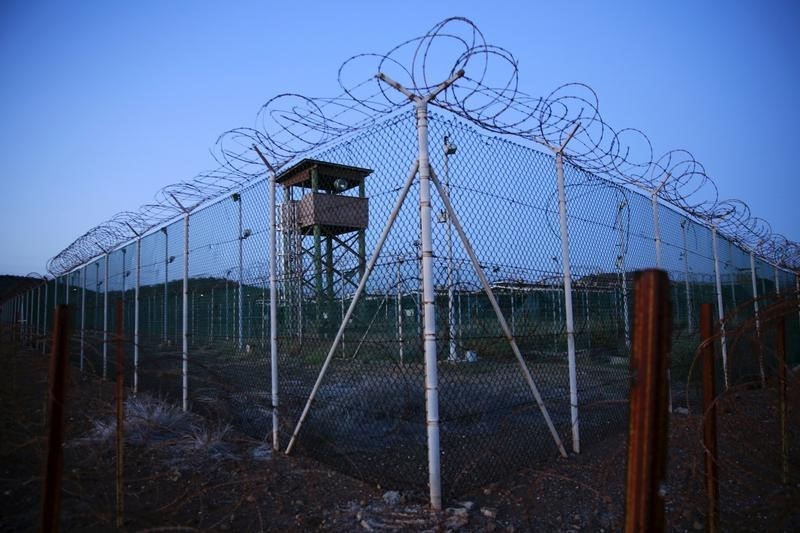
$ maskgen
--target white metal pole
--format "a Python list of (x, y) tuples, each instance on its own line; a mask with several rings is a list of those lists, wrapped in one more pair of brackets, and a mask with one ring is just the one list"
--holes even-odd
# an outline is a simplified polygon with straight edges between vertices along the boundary
[[(69, 296), (70, 278), (71, 274), (66, 274), (65, 277), (65, 305), (69, 305)], [(777, 272), (776, 274), (776, 280), (777, 278)]]
[(426, 375), (425, 383), (426, 401), (426, 421), (428, 441), (429, 483), (431, 505), (433, 509), (441, 509), (440, 440), (439, 425), (438, 374), (437, 360), (435, 304), (432, 239), (430, 181), (430, 167), (428, 151), (428, 123), (427, 100), (416, 101), (417, 134), (419, 155), (419, 199), (420, 211), (423, 291), (422, 298), (423, 328), (423, 347)]
[(164, 234), (165, 246), (164, 248), (165, 252), (165, 258), (164, 265), (165, 263), (164, 283), (163, 306), (163, 337), (162, 342), (166, 345), (168, 341), (168, 288), (169, 266), (170, 263), (168, 249), (168, 231), (167, 227), (163, 227), (160, 231)]
[(41, 301), (41, 283), (36, 288), (36, 304), (35, 323), (34, 330), (36, 338), (36, 344), (34, 345), (34, 349), (38, 349), (39, 341), (41, 337), (40, 327)]
[(108, 289), (109, 281), (109, 253), (106, 252), (105, 257), (104, 280), (104, 299), (103, 322), (103, 371), (102, 376), (105, 380), (107, 376), (108, 335)]
[(724, 313), (719, 262), (717, 240), (717, 230), (716, 226), (712, 226), (712, 246), (713, 250), (716, 285), (716, 289), (718, 313), (718, 318), (720, 322), (721, 345), (723, 365), (724, 388), (727, 389), (729, 385), (727, 354), (725, 330)]
[(630, 348), (631, 337), (630, 332), (630, 324), (629, 301), (627, 287), (626, 259), (627, 247), (626, 239), (627, 229), (623, 215), (623, 209), (628, 208), (628, 204), (627, 199), (621, 202), (618, 211), (618, 216), (620, 224), (620, 252), (618, 257), (619, 261), (619, 267), (621, 279), (623, 302), (623, 318), (625, 345)]
[(83, 267), (82, 272), (81, 308), (81, 325), (80, 348), (80, 369), (82, 372), (84, 368), (85, 350), (85, 323), (86, 315), (85, 311), (86, 295), (86, 272), (88, 265)]
[[(756, 276), (754, 252), (751, 250), (750, 255), (751, 279), (753, 295), (754, 314), (757, 340), (760, 345), (761, 339), (759, 308), (757, 285)], [(762, 352), (759, 346), (759, 368), (762, 386), (765, 384), (765, 369), (764, 369)]]
[(44, 305), (43, 328), (42, 353), (46, 353), (47, 348), (48, 330), (48, 316), (51, 311), (51, 309), (48, 302), (49, 298), (48, 291), (48, 283), (45, 277), (44, 289)]
[(184, 211), (184, 252), (183, 285), (183, 300), (182, 311), (183, 317), (182, 328), (183, 330), (182, 341), (182, 407), (184, 411), (188, 411), (188, 338), (189, 334), (188, 329), (188, 307), (189, 289), (188, 285), (189, 267), (189, 213)]
[(567, 222), (566, 201), (563, 167), (563, 149), (577, 130), (577, 125), (560, 149), (556, 150), (555, 157), (559, 203), (559, 208), (564, 288), (569, 379), (570, 393), (570, 403), (572, 438), (572, 448), (575, 453), (580, 453), (580, 439), (576, 364), (572, 292), (572, 284), (569, 253), (569, 242)]
[(270, 294), (270, 350), (272, 419), (273, 425), (273, 450), (279, 450), (279, 412), (278, 345), (277, 312), (277, 213), (275, 172), (271, 171), (269, 182), (270, 189), (269, 193), (270, 211), (270, 270), (269, 274)]
[[(449, 342), (449, 361), (458, 361), (457, 348), (457, 333), (455, 319), (452, 276), (453, 248), (452, 237), (452, 225), (449, 216), (446, 216), (446, 236), (448, 252), (447, 261), (447, 279), (448, 301), (448, 320)], [(449, 161), (450, 155), (454, 154), (456, 149), (454, 145), (450, 143), (448, 137), (444, 137), (444, 160), (445, 190), (449, 199), (450, 195), (449, 168)]]
[(687, 230), (686, 226), (690, 223), (685, 218), (681, 223), (683, 246), (684, 272), (685, 293), (687, 313), (687, 322), (689, 331), (693, 330), (693, 323), (692, 308), (689, 277), (689, 266), (687, 240)]
[(134, 362), (133, 385), (133, 393), (135, 396), (138, 392), (138, 372), (140, 348), (140, 296), (141, 274), (141, 237), (138, 237), (136, 243), (136, 267), (134, 317)]
[(663, 268), (660, 231), (659, 216), (659, 205), (657, 199), (657, 194), (663, 184), (651, 194), (652, 207), (653, 225), (655, 246), (656, 266), (659, 270)]
[(403, 263), (403, 256), (399, 255), (397, 262), (397, 335), (399, 351), (399, 357), (400, 365), (402, 366), (404, 362), (404, 350), (403, 327), (402, 292), (402, 286), (401, 267)]
[(414, 94), (381, 72), (377, 77), (409, 98), (415, 104), (419, 158), (418, 165), (420, 188), (419, 192), (423, 289), (423, 346), (426, 374), (426, 421), (428, 440), (429, 486), (431, 508), (440, 511), (442, 503), (441, 490), (438, 386), (438, 370), (437, 365), (435, 304), (430, 186), (431, 170), (429, 162), (428, 131), (428, 115), (427, 104), (465, 74), (460, 70), (424, 97)]
[(243, 233), (242, 210), (242, 202), (241, 195), (237, 193), (233, 196), (234, 200), (238, 205), (238, 301), (237, 305), (238, 319), (237, 342), (238, 350), (241, 352), (243, 348)]

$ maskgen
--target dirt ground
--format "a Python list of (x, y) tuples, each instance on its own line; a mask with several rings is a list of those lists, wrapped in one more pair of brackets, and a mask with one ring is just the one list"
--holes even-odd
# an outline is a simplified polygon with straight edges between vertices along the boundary
[[(124, 530), (133, 531), (384, 531), (620, 531), (623, 523), (626, 438), (624, 430), (586, 446), (581, 454), (534, 463), (509, 478), (477, 488), (445, 502), (446, 510), (436, 516), (427, 509), (426, 494), (398, 487), (371, 485), (343, 475), (307, 458), (271, 453), (268, 445), (239, 434), (223, 420), (202, 419), (149, 396), (127, 399), (124, 481)], [(720, 442), (721, 524), (724, 531), (800, 531), (800, 471), (797, 409), (789, 410), (786, 482), (782, 481), (778, 403), (774, 388), (762, 389), (743, 387), (727, 394), (720, 403)], [(26, 531), (39, 529), (45, 445), (44, 437), (47, 366), (46, 357), (5, 344), (0, 349), (0, 408), (2, 423), (0, 442), (0, 531)], [(115, 530), (115, 432), (112, 384), (72, 369), (70, 377), (61, 522), (63, 531)], [(667, 529), (671, 531), (702, 531), (706, 527), (700, 417), (679, 408), (670, 419), (669, 477), (665, 488)], [(790, 405), (796, 405), (796, 387), (790, 390)]]

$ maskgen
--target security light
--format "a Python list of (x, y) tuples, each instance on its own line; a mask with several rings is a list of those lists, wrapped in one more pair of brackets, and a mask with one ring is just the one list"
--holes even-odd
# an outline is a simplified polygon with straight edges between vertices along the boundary
[(348, 187), (349, 185), (348, 181), (342, 178), (337, 178), (333, 183), (334, 188), (337, 192), (341, 192), (345, 191)]
[(445, 155), (453, 155), (455, 154), (457, 150), (457, 146), (449, 141), (449, 137), (445, 135), (444, 140), (444, 147)]
[(240, 201), (240, 197), (241, 198), (239, 193), (232, 193), (231, 196), (232, 201), (236, 202)]
[(247, 239), (250, 235), (251, 237), (252, 233), (251, 229), (247, 228), (248, 229), (244, 229), (241, 238), (243, 239)]

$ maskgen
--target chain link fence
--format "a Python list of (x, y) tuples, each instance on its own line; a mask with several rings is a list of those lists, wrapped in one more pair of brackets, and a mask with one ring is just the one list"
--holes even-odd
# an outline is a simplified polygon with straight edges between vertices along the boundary
[[(439, 110), (429, 118), (430, 163), (453, 207), (493, 294), (486, 293), (440, 193), (432, 192), (433, 276), (442, 473), (445, 490), (460, 490), (508, 475), (524, 465), (558, 456), (558, 449), (491, 302), (495, 298), (560, 439), (577, 449), (576, 425), (584, 448), (625, 426), (634, 271), (659, 265), (671, 278), (674, 333), (671, 372), (673, 396), (684, 393), (697, 346), (699, 304), (713, 301), (720, 317), (756, 318), (758, 297), (798, 291), (798, 276), (749, 253), (715, 229), (645, 195), (564, 162), (572, 302), (567, 306), (554, 155), (531, 145), (488, 133), (454, 115)], [(352, 475), (384, 485), (423, 488), (428, 482), (422, 255), (419, 180), (412, 183), (359, 298), (353, 298), (418, 153), (415, 116), (404, 111), (296, 161), (277, 175), (277, 313), (279, 441), (285, 446), (305, 406), (349, 308), (354, 305), (294, 448)], [(2, 321), (22, 325), (43, 351), (54, 304), (69, 303), (74, 334), (71, 354), (75, 366), (108, 378), (112, 371), (109, 345), (120, 320), (126, 341), (126, 385), (230, 422), (249, 434), (263, 439), (271, 433), (273, 408), (270, 365), (269, 180), (263, 179), (212, 201), (56, 279), (51, 279), (2, 304)], [(751, 342), (728, 343), (722, 330), (723, 382), (731, 387), (763, 371)], [(800, 315), (788, 321), (789, 365), (800, 364)], [(571, 392), (567, 316), (574, 325), (576, 388)], [(113, 314), (115, 301), (123, 300), (123, 317)]]

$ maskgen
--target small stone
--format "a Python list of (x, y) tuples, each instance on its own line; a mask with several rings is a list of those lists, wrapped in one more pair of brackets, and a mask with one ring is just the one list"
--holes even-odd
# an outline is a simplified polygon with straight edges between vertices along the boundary
[(493, 519), (496, 517), (497, 513), (496, 509), (491, 508), (487, 507), (481, 507), (480, 511), (482, 515), (488, 518)]
[(246, 499), (247, 502), (252, 503), (256, 501), (256, 497), (251, 494), (247, 496)]
[(366, 530), (369, 531), (373, 531), (373, 529), (370, 525), (369, 523), (364, 520), (361, 520), (360, 523), (361, 527)]
[(468, 511), (463, 508), (448, 508), (446, 511), (447, 515), (449, 515), (446, 522), (446, 528), (453, 530), (458, 529), (464, 526), (468, 523)]
[(263, 444), (252, 449), (251, 453), (252, 459), (259, 461), (263, 461), (271, 459), (272, 455), (272, 450), (267, 444)]
[(686, 408), (682, 407), (678, 407), (673, 409), (673, 413), (687, 415), (689, 414), (689, 410)]
[(704, 530), (705, 528), (704, 524), (696, 520), (693, 523), (693, 529), (696, 530), (701, 531), (699, 530)]
[(402, 497), (398, 491), (388, 491), (383, 494), (383, 501), (389, 506), (393, 507), (398, 505), (402, 502)]
[(464, 502), (459, 502), (459, 505), (465, 509), (469, 511), (470, 509), (471, 511), (474, 506), (474, 502), (468, 501), (462, 501)]

